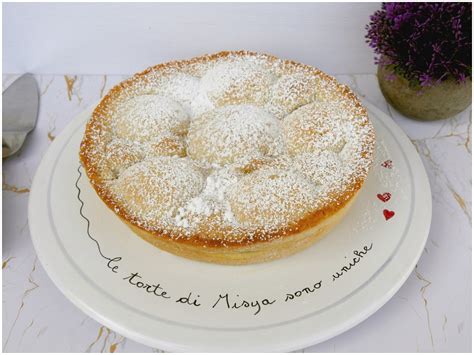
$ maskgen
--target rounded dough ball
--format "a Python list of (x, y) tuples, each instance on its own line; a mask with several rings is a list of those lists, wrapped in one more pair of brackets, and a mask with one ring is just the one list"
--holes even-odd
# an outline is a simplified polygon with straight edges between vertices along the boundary
[(162, 156), (171, 156), (186, 157), (186, 148), (184, 138), (180, 136), (172, 135), (163, 135), (156, 138), (149, 142), (145, 143), (145, 148), (147, 152), (147, 156), (151, 157)]
[(269, 88), (276, 79), (276, 76), (268, 70), (256, 64), (249, 61), (232, 61), (219, 64), (210, 69), (202, 78), (201, 84), (203, 91), (207, 93), (208, 98), (217, 106), (231, 105), (247, 103), (264, 104)]
[(316, 187), (309, 181), (300, 174), (286, 170), (274, 168), (257, 170), (253, 173), (246, 175), (229, 189), (227, 194), (231, 208), (236, 220), (243, 225), (252, 226), (256, 226), (277, 227), (293, 221), (296, 222), (303, 217), (307, 213), (316, 207), (318, 200), (318, 195)]
[(293, 74), (284, 75), (270, 88), (269, 100), (266, 105), (266, 109), (280, 119), (300, 107), (315, 100), (318, 92), (321, 88), (320, 86), (321, 80), (318, 76), (307, 73), (295, 73)]
[(199, 90), (200, 80), (199, 78), (189, 75), (185, 73), (178, 72), (171, 75), (165, 75), (162, 79), (158, 81), (157, 86), (163, 95), (172, 99), (189, 108), (194, 98), (197, 94)]
[(204, 177), (189, 159), (174, 157), (158, 157), (135, 164), (124, 171), (111, 187), (115, 194), (123, 204), (125, 208), (131, 215), (136, 216), (143, 220), (151, 227), (158, 227), (163, 219), (172, 218), (179, 207), (192, 198), (200, 193), (204, 185)]
[(314, 102), (301, 107), (283, 119), (283, 129), (289, 153), (294, 155), (305, 152), (318, 153), (322, 151), (329, 150), (338, 153), (341, 151), (346, 143), (344, 125), (348, 123), (348, 120), (340, 115), (340, 109), (337, 103)]
[(267, 112), (255, 106), (245, 105), (235, 105), (215, 109), (204, 114), (191, 122), (188, 138), (188, 155), (194, 159), (221, 165), (244, 161), (263, 156), (279, 154), (283, 148), (283, 139), (281, 133), (280, 122)]
[(346, 173), (346, 168), (338, 154), (330, 151), (323, 151), (317, 154), (311, 153), (303, 153), (294, 157), (294, 167), (311, 181), (317, 185), (322, 185), (325, 190), (339, 187), (344, 180)]
[(124, 170), (143, 159), (144, 159), (144, 153), (141, 148), (132, 142), (119, 139), (114, 139), (105, 146), (103, 158), (104, 160), (102, 166), (103, 168), (102, 173), (104, 179), (116, 179), (122, 172)]
[(165, 97), (171, 98), (181, 104), (189, 112), (192, 117), (200, 114), (213, 108), (212, 104), (204, 93), (200, 89), (200, 78), (181, 72), (177, 72), (175, 73), (170, 73), (157, 77), (154, 81), (154, 85), (156, 92)]
[(189, 117), (182, 105), (172, 99), (156, 95), (142, 95), (131, 98), (120, 104), (116, 111), (113, 122), (115, 135), (121, 138), (143, 142), (148, 141), (161, 134), (170, 133), (184, 136), (187, 132), (189, 124)]

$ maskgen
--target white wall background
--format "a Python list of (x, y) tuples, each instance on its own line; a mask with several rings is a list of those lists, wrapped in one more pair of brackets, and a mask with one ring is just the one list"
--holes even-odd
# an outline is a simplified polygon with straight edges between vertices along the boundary
[(284, 58), (289, 58), (316, 66), (330, 74), (375, 72), (372, 51), (364, 41), (365, 27), (370, 15), (381, 6), (377, 3), (307, 3), (303, 4), (277, 3), (254, 4), (250, 3), (210, 3), (206, 4), (164, 3), (84, 3), (80, 4), (52, 3), (3, 3), (3, 73), (27, 72), (59, 74), (66, 73), (89, 74), (129, 74), (161, 62), (229, 49), (245, 49), (271, 53)]

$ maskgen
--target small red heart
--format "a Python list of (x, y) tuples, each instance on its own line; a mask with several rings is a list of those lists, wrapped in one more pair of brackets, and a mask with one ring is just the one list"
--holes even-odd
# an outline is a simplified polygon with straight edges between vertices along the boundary
[(391, 210), (384, 209), (383, 212), (385, 219), (388, 220), (394, 216), (395, 214), (395, 212), (393, 211), (389, 211)]
[(388, 192), (386, 192), (382, 194), (377, 194), (377, 198), (381, 200), (382, 202), (386, 202), (390, 200), (391, 196), (392, 195)]
[(393, 164), (392, 160), (388, 160), (384, 161), (381, 165), (382, 167), (390, 169), (392, 168)]

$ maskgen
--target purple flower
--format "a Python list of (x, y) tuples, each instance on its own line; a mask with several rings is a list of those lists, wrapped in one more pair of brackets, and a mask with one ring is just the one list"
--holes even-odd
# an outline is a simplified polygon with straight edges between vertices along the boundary
[(428, 74), (421, 74), (419, 79), (421, 87), (422, 86), (429, 86), (431, 85), (433, 80), (432, 79)]
[(369, 46), (373, 48), (376, 55), (376, 64), (390, 66), (394, 72), (402, 75), (411, 82), (426, 87), (430, 86), (444, 80), (451, 79), (463, 82), (472, 76), (472, 60), (471, 56), (472, 40), (472, 3), (431, 3), (419, 2), (417, 3), (383, 3), (381, 10), (376, 11), (370, 18), (370, 23), (366, 27), (367, 31), (366, 40)]

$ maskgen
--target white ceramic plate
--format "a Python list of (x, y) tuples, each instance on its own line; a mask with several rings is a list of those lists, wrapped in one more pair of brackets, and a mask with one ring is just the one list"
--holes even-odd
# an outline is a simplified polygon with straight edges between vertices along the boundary
[(171, 351), (292, 351), (323, 341), (343, 332), (364, 320), (390, 299), (408, 277), (421, 254), (428, 235), (431, 218), (431, 195), (429, 183), (420, 158), (405, 134), (382, 112), (367, 103), (377, 135), (377, 148), (375, 164), (357, 200), (348, 215), (329, 235), (307, 250), (287, 258), (267, 263), (245, 266), (224, 266), (195, 262), (172, 255), (155, 248), (134, 235), (97, 197), (79, 164), (78, 149), (90, 111), (79, 115), (53, 143), (40, 165), (32, 186), (29, 208), (29, 222), (32, 238), (40, 260), (55, 284), (78, 307), (99, 322), (125, 336), (150, 346)]

